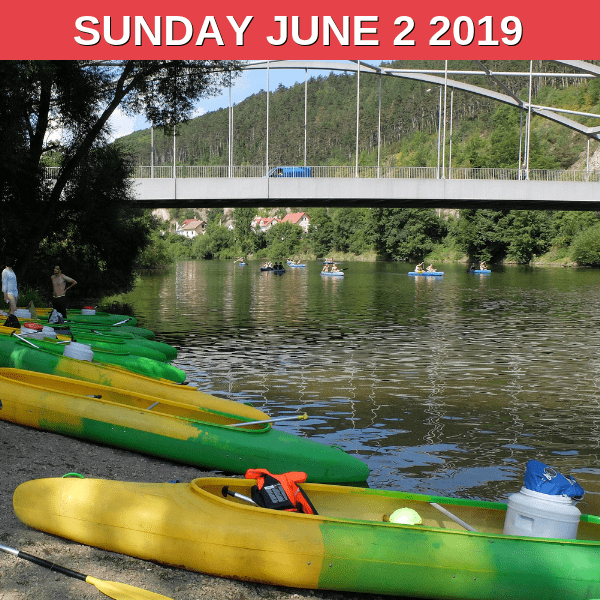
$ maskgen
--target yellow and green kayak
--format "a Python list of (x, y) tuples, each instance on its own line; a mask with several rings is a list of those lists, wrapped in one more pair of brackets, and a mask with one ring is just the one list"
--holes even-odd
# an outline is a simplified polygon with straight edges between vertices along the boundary
[(177, 359), (177, 349), (166, 343), (125, 332), (123, 332), (119, 335), (115, 335), (114, 330), (105, 331), (92, 329), (71, 328), (70, 333), (72, 338), (81, 343), (89, 343), (87, 340), (111, 344), (124, 345), (124, 347), (148, 349), (162, 353), (168, 361)]
[(262, 465), (271, 471), (296, 470), (302, 464), (311, 481), (362, 482), (367, 479), (369, 471), (366, 464), (336, 447), (328, 446), (272, 428), (270, 423), (257, 423), (237, 415), (206, 410), (198, 406), (71, 379), (17, 369), (0, 369), (0, 394), (2, 401), (0, 419), (31, 427), (143, 453), (194, 466), (234, 473), (245, 473), (247, 469)]
[[(165, 344), (139, 337), (133, 336), (131, 340), (125, 338), (109, 335), (102, 335), (97, 333), (84, 331), (80, 333), (71, 330), (68, 335), (56, 335), (55, 342), (61, 345), (73, 341), (89, 345), (94, 352), (106, 351), (119, 354), (130, 354), (138, 356), (143, 356), (164, 362), (169, 362), (175, 358), (177, 353), (175, 349)], [(28, 339), (35, 343), (44, 333), (39, 334), (36, 329), (30, 329), (31, 337), (22, 333), (23, 329), (27, 329), (33, 324), (25, 321), (23, 328), (8, 328), (0, 325), (0, 335), (21, 335), (23, 339)], [(46, 336), (45, 342), (50, 343), (54, 341)], [(167, 356), (166, 347), (171, 348)], [(36, 322), (34, 326), (41, 327)]]
[[(137, 319), (129, 315), (118, 314), (95, 310), (91, 311), (84, 311), (80, 309), (73, 309), (69, 308), (67, 312), (67, 319), (71, 322), (75, 322), (93, 324), (102, 324), (111, 326), (117, 324), (126, 324), (133, 326), (137, 324)], [(35, 311), (38, 317), (47, 321), (52, 312), (53, 308), (37, 308), (36, 306)], [(94, 314), (89, 314), (91, 312)]]
[[(201, 478), (188, 483), (133, 483), (92, 479), (54, 478), (29, 481), (17, 487), (12, 503), (17, 517), (31, 527), (81, 543), (143, 559), (224, 577), (291, 587), (457, 600), (587, 600), (600, 597), (600, 518), (582, 514), (577, 540), (547, 539), (502, 535), (506, 504), (332, 485), (301, 484), (319, 514), (311, 515), (263, 509), (223, 494), (223, 488), (249, 497), (254, 480), (223, 478)], [(407, 507), (419, 512), (423, 525), (402, 525), (383, 521), (396, 509)], [(433, 507), (435, 502), (479, 531), (469, 532)]]
[[(35, 371), (52, 372), (48, 365), (49, 355), (63, 356), (65, 344), (60, 344), (48, 338), (42, 340), (32, 339), (28, 340), (6, 335), (0, 335), (0, 366), (26, 368)], [(118, 352), (97, 348), (93, 349), (94, 353), (93, 360), (98, 363), (116, 365), (142, 375), (159, 379), (167, 379), (177, 383), (184, 383), (187, 374), (182, 370), (166, 362), (126, 352)], [(55, 365), (55, 360), (50, 362)]]
[(128, 337), (132, 335), (145, 338), (151, 340), (155, 340), (155, 333), (151, 330), (143, 327), (124, 324), (118, 325), (110, 325), (87, 323), (66, 321), (64, 324), (51, 324), (41, 319), (36, 320), (44, 325), (53, 327), (58, 332), (67, 329), (76, 332), (89, 331), (87, 332), (99, 331), (122, 337)]
[(103, 364), (95, 361), (84, 361), (56, 354), (24, 345), (16, 347), (8, 354), (0, 352), (0, 367), (18, 368), (35, 372), (50, 374), (120, 389), (196, 406), (209, 410), (234, 414), (250, 420), (263, 420), (269, 418), (267, 414), (249, 405), (217, 397), (200, 391), (194, 386), (177, 384), (169, 379), (145, 376), (114, 365)]
[[(62, 325), (53, 328), (59, 340), (67, 340), (72, 339), (79, 342), (89, 344), (96, 342), (99, 347), (103, 346), (108, 349), (119, 347), (123, 349), (127, 348), (129, 352), (161, 360), (171, 361), (177, 359), (177, 349), (169, 344), (136, 334), (131, 333), (121, 328), (96, 327), (80, 326), (73, 325), (69, 326)], [(23, 320), (20, 328), (11, 328), (0, 325), (0, 334), (8, 335), (21, 334), (21, 328), (31, 326), (48, 327), (47, 323), (43, 324), (39, 321)], [(142, 330), (137, 327), (135, 329)]]

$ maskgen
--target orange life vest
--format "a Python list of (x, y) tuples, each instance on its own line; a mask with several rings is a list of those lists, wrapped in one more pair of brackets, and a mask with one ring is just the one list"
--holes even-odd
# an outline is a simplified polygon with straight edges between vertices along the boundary
[(251, 488), (252, 499), (260, 506), (277, 510), (284, 510), (292, 512), (300, 512), (306, 514), (318, 514), (307, 495), (298, 484), (306, 481), (307, 473), (299, 472), (290, 472), (282, 474), (272, 474), (265, 469), (248, 469), (245, 475), (246, 479), (256, 479), (258, 484)]

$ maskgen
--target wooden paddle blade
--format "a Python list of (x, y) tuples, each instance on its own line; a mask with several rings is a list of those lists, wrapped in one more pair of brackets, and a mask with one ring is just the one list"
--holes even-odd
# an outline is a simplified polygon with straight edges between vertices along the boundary
[(171, 598), (163, 595), (126, 584), (98, 579), (92, 576), (86, 576), (86, 582), (94, 586), (100, 591), (106, 595), (117, 600), (174, 600)]

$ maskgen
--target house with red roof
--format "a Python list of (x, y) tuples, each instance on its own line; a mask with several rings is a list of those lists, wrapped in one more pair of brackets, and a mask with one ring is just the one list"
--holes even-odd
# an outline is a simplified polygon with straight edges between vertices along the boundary
[(179, 225), (180, 224), (176, 223), (176, 228), (175, 233), (183, 236), (189, 238), (193, 238), (205, 233), (206, 226), (206, 222), (198, 219), (192, 218), (194, 219), (187, 219)]
[(251, 226), (254, 231), (266, 232), (273, 226), (277, 224), (280, 220), (276, 217), (262, 217), (256, 216), (252, 222)]
[(305, 212), (300, 212), (296, 213), (287, 213), (281, 222), (289, 222), (301, 226), (305, 233), (307, 234), (310, 223), (310, 219), (309, 215)]

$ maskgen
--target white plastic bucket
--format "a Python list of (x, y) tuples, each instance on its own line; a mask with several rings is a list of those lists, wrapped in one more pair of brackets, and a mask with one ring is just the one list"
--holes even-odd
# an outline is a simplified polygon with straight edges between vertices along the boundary
[(88, 345), (75, 342), (70, 343), (65, 345), (64, 356), (65, 356), (81, 360), (92, 361), (93, 357), (93, 352), (90, 346)]
[(53, 327), (43, 326), (42, 331), (43, 337), (56, 338), (57, 338), (57, 334)]
[(581, 514), (571, 498), (565, 496), (544, 494), (522, 487), (520, 492), (510, 495), (508, 499), (508, 504), (503, 533), (508, 535), (512, 535), (545, 538), (576, 539), (578, 526)]
[(95, 309), (83, 308), (81, 310), (81, 315), (83, 315), (92, 316), (96, 314), (96, 310)]
[(21, 335), (28, 337), (26, 338), (31, 338), (35, 339), (42, 340), (44, 336), (42, 332), (42, 328), (37, 324), (32, 324), (26, 323), (21, 326), (20, 331)]

